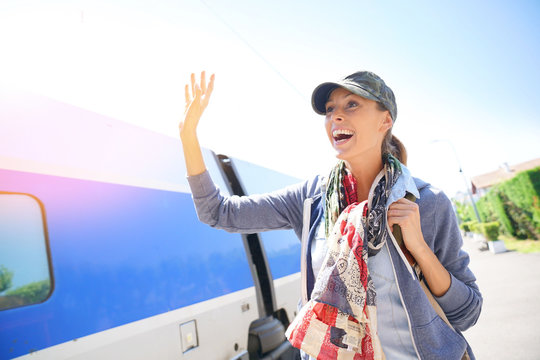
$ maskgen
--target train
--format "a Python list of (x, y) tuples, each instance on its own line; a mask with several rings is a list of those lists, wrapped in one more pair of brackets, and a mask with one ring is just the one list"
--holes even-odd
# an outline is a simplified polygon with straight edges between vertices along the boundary
[[(0, 88), (0, 359), (243, 359), (295, 359), (299, 353), (285, 340), (284, 331), (296, 314), (300, 291), (300, 242), (291, 230), (239, 235), (215, 229), (199, 222), (192, 200), (179, 140), (38, 94), (15, 88)], [(225, 195), (236, 195), (262, 193), (300, 182), (298, 178), (204, 148), (203, 153), (209, 173)]]

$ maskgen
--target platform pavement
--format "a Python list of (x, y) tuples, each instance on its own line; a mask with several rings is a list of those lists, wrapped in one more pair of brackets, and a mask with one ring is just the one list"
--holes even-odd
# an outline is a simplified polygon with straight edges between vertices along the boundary
[(476, 325), (464, 332), (478, 360), (496, 360), (501, 359), (540, 360), (540, 253), (530, 254), (523, 254), (512, 251), (498, 254), (494, 254), (488, 251), (480, 251), (477, 244), (470, 238), (465, 238), (463, 248), (470, 254), (471, 260), (470, 267), (475, 274), (484, 299), (481, 315)]

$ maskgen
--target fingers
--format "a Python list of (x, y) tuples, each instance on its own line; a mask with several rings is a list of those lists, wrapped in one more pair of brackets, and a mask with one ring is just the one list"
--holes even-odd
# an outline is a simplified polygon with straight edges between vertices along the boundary
[(388, 212), (388, 216), (397, 217), (404, 216), (408, 216), (411, 214), (410, 210), (404, 209), (389, 209)]
[(214, 86), (215, 74), (212, 74), (210, 78), (210, 81), (208, 85), (207, 92), (207, 96), (210, 96), (213, 90)]
[[(209, 83), (207, 85), (205, 71), (201, 71), (200, 85), (201, 93), (204, 95), (210, 95), (213, 89), (214, 85), (215, 74), (211, 75)], [(198, 84), (194, 73), (192, 73), (190, 83), (191, 81), (191, 94), (193, 94), (194, 95), (196, 91), (196, 87)], [(186, 87), (186, 101), (190, 101), (191, 99), (189, 95), (188, 87)]]
[(392, 229), (393, 225), (398, 225), (403, 229), (415, 228), (414, 224), (412, 223), (410, 218), (406, 216), (388, 216), (387, 220), (388, 224), (388, 226)]
[(205, 91), (204, 94), (205, 95), (202, 104), (202, 106), (205, 107), (207, 106), (214, 87), (214, 82), (215, 76), (213, 73), (210, 78), (210, 82), (209, 82), (208, 86)]
[(189, 85), (186, 84), (185, 87), (185, 100), (186, 104), (189, 104), (191, 101), (191, 99), (189, 91)]
[(419, 214), (418, 209), (416, 204), (403, 204), (393, 203), (388, 209), (387, 214), (389, 218), (392, 217), (402, 217), (407, 218), (405, 217), (418, 218)]
[(389, 224), (399, 224), (400, 226), (411, 223), (414, 223), (419, 216), (419, 210), (417, 204), (406, 199), (400, 199), (389, 206), (387, 213)]
[(416, 203), (405, 198), (400, 198), (400, 199), (394, 202), (393, 204), (397, 204), (410, 205), (416, 204)]
[(418, 205), (414, 202), (410, 201), (406, 199), (403, 198), (393, 203), (389, 206), (389, 209), (414, 209), (418, 208)]
[(406, 225), (408, 224), (410, 219), (406, 216), (398, 216), (392, 215), (394, 216), (388, 216), (387, 221), (389, 226), (391, 227), (395, 224), (402, 226)]
[(201, 87), (200, 88), (199, 84), (195, 84), (194, 97), (194, 101), (200, 101), (202, 92)]
[(213, 74), (211, 75), (210, 80), (207, 85), (206, 79), (206, 75), (205, 71), (201, 71), (200, 86), (197, 82), (194, 72), (191, 75), (191, 94), (190, 91), (190, 86), (188, 85), (185, 86), (185, 90), (186, 112), (190, 105), (194, 102), (198, 103), (202, 108), (204, 110), (208, 104), (210, 96), (212, 93), (214, 86), (215, 75)]
[(414, 209), (411, 206), (407, 205), (393, 203), (393, 204), (390, 205), (388, 209), (389, 211), (392, 210), (407, 210)]
[(205, 71), (202, 71), (201, 74), (201, 85), (202, 93), (206, 93), (206, 88), (207, 90), (206, 83), (206, 78)]
[(195, 88), (196, 80), (195, 75), (193, 72), (191, 75), (191, 86), (192, 94), (195, 94)]

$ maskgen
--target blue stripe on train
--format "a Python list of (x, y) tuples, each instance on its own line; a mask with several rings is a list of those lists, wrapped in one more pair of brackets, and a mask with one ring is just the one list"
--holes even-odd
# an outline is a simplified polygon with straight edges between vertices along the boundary
[[(0, 170), (0, 191), (29, 193), (39, 198), (45, 207), (55, 286), (52, 296), (44, 303), (8, 310), (0, 311), (0, 358), (11, 358), (104, 330), (253, 286), (251, 276), (240, 236), (213, 229), (199, 222), (194, 210), (190, 194), (13, 171)], [(299, 244), (293, 232), (280, 232), (279, 245), (268, 252), (269, 262), (275, 278), (299, 272)]]

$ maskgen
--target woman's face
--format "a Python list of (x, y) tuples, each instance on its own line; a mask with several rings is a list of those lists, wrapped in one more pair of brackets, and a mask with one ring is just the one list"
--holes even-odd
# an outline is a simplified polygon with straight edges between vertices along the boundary
[(328, 137), (333, 147), (337, 152), (336, 157), (345, 161), (349, 161), (359, 156), (381, 156), (381, 145), (385, 134), (392, 125), (392, 121), (391, 116), (388, 111), (383, 111), (379, 110), (375, 101), (364, 98), (342, 88), (338, 88), (331, 93), (326, 105), (326, 114), (325, 125)]

